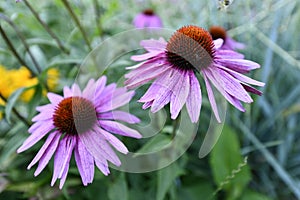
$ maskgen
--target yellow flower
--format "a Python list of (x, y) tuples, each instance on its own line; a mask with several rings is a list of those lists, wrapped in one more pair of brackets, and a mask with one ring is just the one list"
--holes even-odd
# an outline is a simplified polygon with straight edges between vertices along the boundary
[(47, 85), (50, 91), (54, 90), (57, 87), (58, 83), (59, 75), (59, 71), (57, 69), (53, 68), (52, 68), (48, 70), (47, 73)]
[[(13, 92), (22, 87), (28, 87), (36, 85), (38, 83), (38, 79), (36, 77), (32, 78), (29, 70), (23, 66), (19, 69), (6, 70), (4, 66), (0, 65), (0, 74), (3, 74), (3, 77), (1, 77), (0, 82), (0, 91), (4, 98), (8, 98)], [(34, 89), (30, 89), (26, 91), (21, 95), (21, 100), (25, 101), (23, 102), (28, 102), (32, 97), (34, 93)]]

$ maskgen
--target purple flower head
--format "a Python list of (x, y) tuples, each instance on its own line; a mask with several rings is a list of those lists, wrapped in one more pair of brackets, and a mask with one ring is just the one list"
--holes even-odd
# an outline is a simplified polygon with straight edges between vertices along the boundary
[(133, 21), (134, 26), (137, 28), (157, 27), (159, 28), (163, 26), (160, 17), (155, 14), (153, 10), (149, 9), (146, 9), (141, 13), (136, 16)]
[(137, 117), (126, 112), (115, 109), (127, 104), (135, 93), (131, 91), (129, 92), (124, 88), (117, 88), (115, 83), (106, 86), (106, 77), (103, 76), (96, 81), (90, 80), (82, 92), (77, 84), (73, 84), (71, 88), (64, 86), (63, 96), (52, 93), (48, 93), (50, 104), (44, 105), (37, 108), (40, 113), (31, 120), (35, 123), (28, 129), (30, 135), (16, 152), (21, 153), (31, 147), (47, 135), (47, 138), (43, 145), (28, 167), (29, 169), (38, 162), (38, 167), (33, 175), (38, 176), (48, 163), (54, 154), (54, 170), (51, 185), (53, 186), (56, 180), (60, 178), (60, 183), (59, 187), (62, 188), (66, 179), (72, 154), (74, 152), (76, 163), (84, 186), (93, 182), (95, 164), (104, 175), (109, 175), (108, 161), (117, 166), (122, 165), (112, 147), (116, 150), (124, 154), (128, 153), (126, 146), (116, 137), (111, 133), (136, 138), (141, 138), (141, 135), (136, 131), (116, 121), (121, 121), (134, 124), (140, 121)]
[(261, 95), (261, 92), (249, 85), (264, 86), (264, 83), (251, 79), (243, 74), (260, 67), (257, 63), (243, 59), (243, 55), (231, 50), (225, 50), (221, 48), (224, 40), (220, 39), (214, 41), (209, 33), (205, 30), (196, 26), (184, 26), (174, 33), (167, 43), (162, 37), (158, 40), (144, 40), (140, 43), (148, 53), (132, 56), (132, 60), (142, 62), (126, 69), (134, 69), (126, 75), (125, 85), (130, 89), (140, 86), (152, 80), (154, 80), (148, 90), (138, 101), (144, 103), (143, 109), (151, 107), (151, 112), (156, 112), (170, 102), (170, 113), (172, 119), (176, 119), (180, 111), (185, 104), (189, 115), (193, 123), (197, 122), (199, 118), (202, 100), (201, 88), (195, 72), (199, 72), (203, 77), (211, 106), (217, 120), (220, 122), (220, 119), (216, 103), (211, 84), (213, 84), (227, 100), (239, 110), (246, 111), (241, 102), (251, 103), (253, 100), (247, 92), (249, 92)]
[(220, 38), (223, 39), (223, 46), (222, 44), (221, 49), (229, 50), (244, 49), (245, 47), (245, 45), (236, 41), (229, 36), (228, 35), (226, 31), (223, 27), (217, 26), (211, 26), (209, 29), (209, 31), (214, 41), (215, 40)]

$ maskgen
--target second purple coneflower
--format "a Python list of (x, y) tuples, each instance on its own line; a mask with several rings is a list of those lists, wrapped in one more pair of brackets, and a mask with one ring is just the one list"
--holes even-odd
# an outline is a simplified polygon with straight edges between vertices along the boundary
[(241, 102), (249, 103), (254, 102), (247, 92), (249, 92), (260, 95), (260, 91), (249, 85), (264, 86), (264, 83), (251, 79), (243, 74), (260, 67), (260, 65), (252, 61), (243, 59), (244, 56), (234, 51), (221, 49), (223, 43), (223, 39), (213, 40), (209, 32), (200, 27), (190, 25), (182, 27), (174, 33), (167, 43), (162, 37), (158, 40), (145, 40), (141, 41), (141, 45), (148, 52), (142, 55), (138, 55), (132, 56), (132, 60), (142, 62), (126, 69), (132, 69), (132, 71), (125, 75), (126, 80), (125, 85), (130, 89), (135, 88), (155, 79), (145, 94), (138, 101), (144, 103), (143, 109), (151, 107), (151, 112), (156, 112), (170, 102), (170, 113), (172, 119), (176, 119), (185, 103), (189, 115), (192, 122), (197, 122), (199, 118), (202, 100), (201, 88), (198, 80), (196, 76), (196, 72), (200, 72), (203, 77), (211, 106), (217, 120), (221, 121), (219, 115), (214, 95), (211, 84), (213, 84), (222, 95), (234, 106), (241, 111), (246, 111)]
[(152, 27), (161, 28), (163, 26), (162, 23), (162, 22), (159, 16), (155, 14), (153, 10), (151, 9), (147, 9), (140, 13), (134, 18), (133, 23), (136, 28), (148, 28)]

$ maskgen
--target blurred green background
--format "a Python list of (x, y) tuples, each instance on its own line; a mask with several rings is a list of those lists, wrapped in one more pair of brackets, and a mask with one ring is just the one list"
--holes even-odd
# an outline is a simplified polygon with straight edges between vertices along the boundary
[[(90, 0), (82, 1), (78, 0), (68, 1), (61, 0), (31, 1), (17, 3), (10, 1), (0, 1), (0, 10), (1, 28), (13, 46), (20, 59), (11, 51), (3, 35), (0, 39), (0, 64), (7, 69), (18, 69), (24, 64), (34, 72), (33, 77), (37, 77), (38, 81), (33, 87), (16, 90), (0, 108), (2, 115), (0, 123), (0, 199), (100, 199), (121, 200), (183, 199), (187, 200), (212, 199), (245, 200), (300, 199), (300, 86), (300, 1), (290, 0), (236, 0), (225, 10), (218, 10), (218, 0), (205, 0), (201, 1), (157, 0), (148, 1), (138, 0)], [(32, 117), (36, 114), (35, 107), (48, 102), (43, 93), (46, 89), (47, 70), (54, 69), (59, 70), (59, 78), (56, 86), (52, 91), (60, 93), (63, 86), (72, 84), (77, 75), (80, 64), (92, 49), (115, 34), (134, 28), (132, 21), (137, 14), (151, 7), (162, 20), (165, 28), (176, 30), (182, 26), (192, 24), (207, 28), (212, 25), (219, 25), (225, 27), (232, 38), (247, 45), (245, 49), (240, 51), (246, 58), (261, 64), (261, 68), (248, 75), (266, 83), (261, 97), (254, 96), (254, 103), (246, 106), (247, 111), (242, 113), (230, 106), (227, 112), (226, 122), (221, 136), (217, 144), (209, 155), (202, 159), (198, 159), (198, 151), (207, 130), (211, 112), (206, 98), (201, 113), (197, 136), (185, 154), (170, 166), (157, 171), (139, 174), (126, 173), (111, 169), (111, 173), (107, 178), (96, 169), (94, 182), (85, 188), (82, 184), (75, 163), (72, 162), (66, 183), (63, 189), (59, 190), (57, 185), (51, 188), (50, 183), (53, 168), (51, 162), (38, 177), (33, 177), (34, 169), (26, 170), (27, 166), (38, 150), (40, 143), (24, 153), (17, 155), (16, 150), (28, 135), (27, 129)], [(19, 98), (24, 90), (33, 88), (35, 92), (32, 98), (26, 103)], [(119, 62), (121, 71), (106, 72), (113, 80), (114, 73), (124, 73), (124, 62)], [(134, 144), (129, 144), (124, 141), (130, 148), (136, 149), (144, 144), (138, 141)], [(163, 131), (164, 139), (169, 140), (173, 136)], [(156, 144), (148, 140), (154, 149), (162, 143)], [(44, 24), (43, 26), (34, 15), (36, 13)], [(8, 86), (0, 85), (0, 92)], [(1, 74), (2, 81), (7, 74)]]

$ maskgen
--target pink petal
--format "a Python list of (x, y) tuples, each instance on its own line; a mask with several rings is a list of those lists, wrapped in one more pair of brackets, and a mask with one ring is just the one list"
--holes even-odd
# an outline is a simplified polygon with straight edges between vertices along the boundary
[(236, 59), (243, 59), (244, 57), (244, 55), (234, 51), (230, 50), (218, 49), (220, 50), (216, 51), (216, 56), (220, 59), (229, 59), (227, 58), (231, 59), (233, 58)]
[(183, 106), (186, 102), (189, 92), (190, 86), (190, 82), (188, 73), (186, 72), (177, 71), (176, 73), (178, 74), (176, 77), (175, 73), (172, 78), (174, 77), (174, 80), (172, 81), (176, 81), (176, 83), (173, 88), (172, 91), (171, 99), (170, 104), (170, 109), (171, 117), (172, 119), (176, 119)]
[(87, 84), (82, 93), (82, 96), (87, 99), (89, 100), (93, 100), (95, 95), (95, 90), (96, 84), (95, 86), (95, 81), (94, 79), (90, 79)]
[(131, 91), (124, 94), (116, 96), (114, 95), (110, 101), (99, 106), (97, 109), (98, 112), (105, 112), (113, 110), (122, 106), (128, 103), (134, 95), (134, 91)]
[(224, 41), (224, 40), (220, 38), (218, 39), (217, 39), (213, 41), (216, 49), (218, 49), (223, 45)]
[(106, 131), (100, 128), (97, 128), (97, 132), (102, 133), (100, 134), (104, 136), (104, 137), (115, 149), (124, 154), (127, 154), (128, 152), (128, 150), (124, 144), (116, 137), (110, 133), (109, 133)]
[(18, 148), (17, 152), (19, 153), (24, 151), (28, 149), (38, 142), (40, 140), (53, 129), (54, 129), (54, 126), (51, 124), (46, 124), (43, 126), (41, 126), (34, 131), (24, 142), (21, 147)]
[(63, 90), (64, 98), (67, 98), (72, 96), (73, 95), (71, 89), (69, 87), (65, 86), (64, 86)]
[(98, 168), (103, 174), (107, 176), (109, 173), (110, 175), (109, 167), (108, 169), (108, 165), (109, 164), (100, 162), (97, 160), (95, 160), (95, 163)]
[(190, 87), (189, 94), (187, 98), (186, 104), (187, 110), (192, 122), (195, 123), (198, 121), (200, 114), (201, 107), (202, 103), (202, 97), (200, 85), (198, 80), (194, 73), (195, 72), (189, 72), (190, 80)]
[(83, 183), (85, 186), (90, 183), (92, 183), (94, 175), (94, 160), (93, 156), (89, 153), (79, 138), (77, 141), (77, 146), (74, 151), (76, 163), (78, 167), (79, 172)]
[(119, 159), (115, 153), (103, 138), (99, 137), (99, 135), (100, 133), (93, 132), (95, 131), (91, 131), (83, 134), (79, 134), (80, 139), (83, 143), (89, 152), (95, 159), (95, 161), (101, 161), (102, 163), (106, 161), (103, 160), (108, 160), (114, 164), (114, 165), (119, 166), (121, 163)]
[(157, 40), (151, 39), (149, 40), (142, 40), (140, 43), (140, 45), (144, 47), (146, 50), (150, 52), (155, 51), (164, 51), (166, 47), (167, 44), (168, 43), (162, 40)]
[(38, 153), (34, 159), (29, 165), (27, 169), (31, 168), (32, 164), (33, 166), (38, 159), (39, 161), (39, 163), (34, 175), (35, 176), (39, 175), (41, 172), (46, 166), (48, 164), (54, 153), (57, 148), (61, 134), (57, 133), (54, 132), (54, 138), (50, 141), (51, 143), (47, 145), (46, 142), (47, 144), (48, 138), (45, 143)]
[(252, 70), (255, 69), (260, 68), (260, 65), (254, 62), (249, 60), (239, 59), (226, 59), (220, 58), (222, 59), (217, 58), (216, 57), (215, 62), (220, 65), (231, 69), (238, 72), (243, 73), (247, 73)]
[(114, 121), (99, 120), (100, 126), (101, 127), (110, 132), (121, 135), (136, 138), (140, 138), (142, 137), (140, 133), (139, 132), (124, 125), (118, 122)]
[[(60, 136), (61, 135), (56, 132), (52, 132), (48, 137), (44, 144), (34, 158), (28, 166), (27, 169), (29, 169), (40, 160), (41, 157), (45, 154), (46, 150), (50, 147), (51, 150), (52, 146), (55, 146), (55, 141), (58, 140), (59, 140)], [(56, 150), (56, 147), (55, 148)]]
[(56, 105), (60, 103), (60, 101), (64, 100), (63, 99), (63, 97), (61, 97), (61, 96), (54, 93), (49, 92), (47, 95), (48, 98), (52, 104)]
[(126, 112), (122, 111), (111, 111), (113, 112), (108, 112), (99, 114), (98, 117), (98, 118), (102, 120), (105, 119), (114, 120), (118, 120), (126, 122), (132, 124), (139, 123), (140, 121), (140, 119), (136, 117), (136, 116)]
[(216, 118), (219, 123), (221, 123), (220, 117), (218, 111), (218, 110), (214, 96), (213, 91), (209, 82), (206, 75), (206, 71), (204, 70), (202, 71), (206, 86), (206, 88), (208, 95), (209, 100), (213, 111)]
[(79, 86), (75, 83), (74, 83), (71, 88), (73, 96), (82, 96), (81, 90), (80, 90)]
[(52, 111), (45, 112), (45, 111), (40, 113), (40, 114), (37, 115), (33, 118), (32, 119), (33, 122), (47, 120), (52, 119), (54, 111), (55, 110), (50, 110)]
[(55, 106), (56, 105), (51, 104), (47, 104), (45, 105), (36, 107), (36, 110), (40, 112), (49, 111), (50, 110), (54, 110)]

